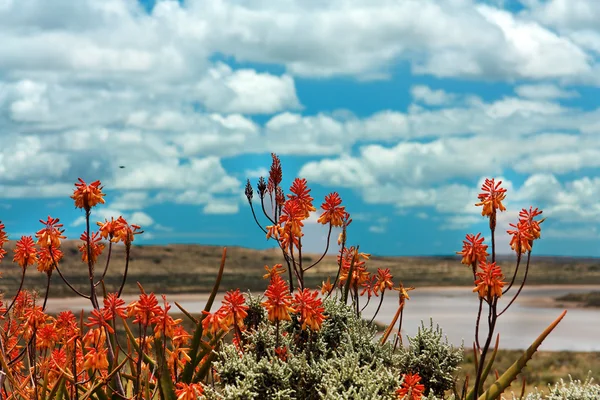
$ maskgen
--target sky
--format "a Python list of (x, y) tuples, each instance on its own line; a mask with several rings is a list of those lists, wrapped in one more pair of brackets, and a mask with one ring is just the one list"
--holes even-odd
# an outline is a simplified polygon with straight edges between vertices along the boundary
[[(78, 238), (85, 227), (83, 216), (70, 199), (77, 178), (102, 181), (107, 203), (93, 211), (93, 222), (121, 215), (146, 231), (133, 244), (193, 243), (261, 248), (275, 247), (255, 225), (243, 191), (247, 177), (255, 187), (259, 176), (267, 174), (273, 151), (281, 157), (285, 193), (295, 177), (306, 178), (318, 209), (326, 194), (337, 191), (353, 220), (348, 231), (348, 243), (376, 255), (448, 255), (460, 250), (465, 234), (481, 232), (489, 240), (489, 226), (475, 203), (484, 178), (501, 179), (508, 194), (498, 224), (498, 253), (511, 253), (506, 232), (522, 208), (537, 207), (543, 210), (542, 238), (534, 244), (534, 255), (600, 256), (600, 29), (600, 2), (596, 0), (326, 0), (189, 0), (179, 1), (91, 0), (0, 0), (0, 219), (11, 239), (34, 234), (48, 215), (60, 218), (69, 238)], [(314, 213), (305, 224), (304, 252), (323, 252), (327, 235)], [(334, 234), (330, 251), (337, 251)]]

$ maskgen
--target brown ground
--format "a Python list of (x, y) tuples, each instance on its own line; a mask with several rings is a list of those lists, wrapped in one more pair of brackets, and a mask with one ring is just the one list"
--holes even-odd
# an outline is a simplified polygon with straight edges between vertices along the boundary
[[(139, 281), (146, 289), (161, 293), (197, 293), (211, 291), (223, 250), (221, 246), (187, 245), (141, 246), (133, 245), (125, 293), (136, 293), (138, 289), (135, 282)], [(379, 268), (390, 268), (396, 282), (401, 279), (405, 285), (418, 286), (472, 286), (472, 274), (469, 268), (461, 264), (459, 256), (435, 257), (386, 257), (372, 256), (367, 265), (369, 270), (375, 271)], [(600, 284), (600, 258), (577, 258), (533, 256), (527, 284)], [(262, 279), (265, 264), (271, 266), (277, 263), (285, 263), (279, 249), (259, 251), (240, 247), (229, 247), (221, 291), (239, 287), (244, 290), (264, 290), (266, 284)], [(74, 286), (83, 290), (87, 290), (87, 265), (83, 264), (78, 249), (81, 241), (66, 241), (62, 244), (65, 256), (59, 268)], [(21, 269), (11, 261), (14, 242), (9, 242), (4, 246), (9, 252), (0, 265), (3, 277), (0, 281), (0, 289), (10, 297), (16, 292), (20, 279)], [(327, 256), (321, 263), (306, 273), (306, 280), (309, 287), (315, 287), (329, 276), (334, 279), (337, 271), (336, 256)], [(125, 262), (123, 246), (114, 246), (109, 271), (105, 280), (109, 292), (117, 289), (121, 278)], [(43, 294), (46, 276), (31, 267), (27, 272), (25, 287), (38, 289)], [(51, 297), (72, 296), (66, 285), (60, 283), (60, 277), (55, 272), (52, 278)], [(506, 256), (499, 258), (499, 263), (508, 277), (514, 269), (515, 258)], [(316, 254), (303, 255), (303, 265), (309, 265), (319, 258)], [(103, 270), (106, 260), (106, 249), (96, 267), (96, 274)]]

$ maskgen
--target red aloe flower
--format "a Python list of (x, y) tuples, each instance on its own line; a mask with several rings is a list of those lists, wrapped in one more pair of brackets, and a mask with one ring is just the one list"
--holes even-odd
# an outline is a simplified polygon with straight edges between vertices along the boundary
[(59, 248), (61, 244), (60, 239), (67, 238), (63, 235), (64, 229), (60, 229), (64, 225), (59, 223), (59, 219), (48, 216), (46, 221), (39, 219), (40, 222), (45, 225), (45, 227), (36, 232), (37, 243), (39, 246), (46, 247), (50, 246), (55, 248)]
[(64, 255), (62, 251), (56, 247), (50, 246), (48, 247), (42, 247), (37, 251), (38, 263), (37, 269), (41, 272), (49, 273), (53, 271), (58, 262), (62, 259)]
[(306, 187), (307, 183), (306, 179), (302, 179), (296, 178), (289, 190), (294, 194), (292, 195), (287, 194), (289, 199), (297, 201), (300, 207), (304, 212), (304, 218), (309, 218), (309, 213), (316, 210), (312, 203), (313, 199), (309, 194), (311, 190)]
[(224, 311), (228, 318), (231, 318), (231, 322), (241, 328), (243, 327), (243, 322), (247, 315), (247, 311), (249, 308), (245, 303), (245, 299), (243, 295), (238, 288), (234, 291), (232, 290), (227, 292), (224, 297), (223, 304)]
[(192, 383), (188, 384), (186, 383), (180, 382), (176, 384), (176, 388), (175, 393), (177, 397), (177, 400), (195, 400), (202, 396), (204, 392), (203, 387), (201, 383)]
[(413, 374), (404, 374), (403, 379), (402, 385), (396, 392), (399, 400), (418, 400), (422, 399), (423, 393), (425, 389), (424, 385), (419, 383), (421, 379), (418, 373)]
[(512, 230), (507, 230), (507, 233), (512, 236), (510, 243), (511, 248), (518, 253), (524, 253), (532, 249), (533, 237), (531, 234), (530, 228), (526, 221), (521, 220), (516, 224), (518, 225), (508, 224), (512, 227), (516, 229)]
[(88, 211), (99, 203), (104, 204), (105, 202), (103, 198), (105, 195), (102, 191), (102, 187), (100, 181), (98, 180), (88, 185), (80, 178), (78, 178), (79, 183), (75, 183), (76, 189), (71, 197), (75, 202), (75, 207), (84, 209)]
[(104, 307), (110, 311), (113, 317), (118, 316), (124, 319), (127, 317), (126, 309), (124, 300), (118, 297), (118, 293), (109, 293), (103, 300)]
[(204, 332), (208, 332), (214, 335), (221, 330), (228, 331), (229, 327), (227, 323), (227, 316), (223, 307), (220, 307), (216, 312), (212, 313), (203, 310), (202, 312), (205, 316), (202, 322)]
[(502, 181), (495, 183), (494, 179), (486, 179), (481, 189), (483, 191), (478, 196), (480, 202), (475, 205), (479, 206), (483, 205), (482, 214), (484, 216), (491, 216), (495, 214), (496, 210), (505, 211), (506, 209), (502, 203), (506, 196), (506, 189), (500, 187)]
[(141, 293), (139, 299), (129, 305), (129, 315), (135, 315), (134, 323), (139, 323), (143, 326), (148, 326), (151, 322), (154, 317), (161, 312), (161, 308), (158, 305), (158, 301), (154, 293), (149, 294)]
[(18, 263), (19, 266), (24, 269), (28, 266), (34, 264), (37, 260), (37, 253), (34, 242), (31, 236), (22, 236), (17, 242), (14, 251), (14, 256), (13, 261)]
[(322, 215), (318, 218), (318, 222), (324, 225), (329, 223), (333, 226), (339, 227), (343, 225), (343, 220), (346, 216), (345, 206), (341, 206), (342, 200), (337, 192), (332, 192), (325, 197), (325, 202), (320, 206), (324, 211)]
[(484, 261), (480, 263), (479, 268), (482, 270), (476, 274), (477, 278), (475, 281), (476, 286), (473, 290), (473, 292), (478, 292), (480, 298), (484, 298), (490, 301), (494, 298), (498, 298), (502, 296), (502, 289), (506, 282), (501, 281), (504, 277), (500, 267), (495, 263), (488, 263)]
[(375, 285), (375, 294), (377, 295), (378, 292), (383, 293), (387, 289), (392, 289), (393, 285), (392, 276), (389, 268), (384, 269), (378, 268), (377, 273), (377, 279)]
[(463, 251), (455, 253), (463, 256), (461, 263), (467, 265), (477, 265), (480, 261), (485, 261), (488, 255), (487, 250), (488, 246), (483, 244), (485, 237), (480, 237), (481, 233), (476, 234), (478, 235), (466, 234), (466, 240), (463, 241)]
[(534, 220), (535, 217), (541, 215), (543, 212), (537, 208), (533, 209), (531, 206), (529, 210), (523, 209), (519, 214), (520, 220), (526, 223), (528, 227), (530, 235), (535, 240), (541, 238), (541, 229), (540, 225), (545, 219), (545, 218), (541, 220), (537, 221)]
[(282, 180), (282, 172), (281, 163), (279, 157), (275, 153), (271, 153), (272, 159), (272, 164), (269, 173), (267, 189), (271, 194), (275, 189), (275, 188), (279, 186)]
[(110, 310), (105, 308), (100, 309), (95, 309), (91, 311), (91, 315), (88, 318), (89, 323), (85, 323), (85, 326), (95, 328), (103, 328), (103, 327), (107, 329), (109, 333), (114, 333), (114, 328), (113, 330), (112, 326), (107, 322), (113, 318), (112, 314)]
[(114, 223), (113, 237), (111, 241), (116, 243), (120, 241), (125, 244), (130, 244), (134, 239), (134, 235), (143, 233), (140, 226), (133, 224), (129, 225), (124, 218), (120, 216)]
[[(105, 245), (100, 242), (101, 238), (100, 234), (97, 232), (93, 232), (89, 241), (89, 245), (91, 250), (91, 260), (92, 264), (95, 264), (99, 255), (101, 254), (105, 247)], [(87, 248), (88, 244), (88, 236), (87, 232), (83, 232), (79, 239), (83, 242), (79, 249), (82, 255), (82, 261), (88, 263), (88, 252)]]
[(2, 260), (7, 253), (3, 248), (4, 245), (8, 239), (8, 238), (5, 231), (5, 226), (0, 220), (0, 261), (2, 261)]
[(323, 322), (326, 318), (324, 314), (325, 309), (322, 305), (322, 300), (316, 296), (318, 296), (318, 291), (311, 291), (306, 288), (301, 291), (296, 292), (294, 296), (293, 307), (294, 305), (295, 310), (300, 316), (299, 321), (302, 325), (302, 329), (306, 329), (308, 327), (313, 331), (319, 331)]
[(292, 297), (289, 291), (288, 284), (278, 275), (274, 275), (265, 293), (267, 300), (261, 304), (267, 309), (269, 321), (273, 322), (287, 320), (291, 320), (290, 313), (294, 311), (293, 307), (291, 306), (292, 302)]

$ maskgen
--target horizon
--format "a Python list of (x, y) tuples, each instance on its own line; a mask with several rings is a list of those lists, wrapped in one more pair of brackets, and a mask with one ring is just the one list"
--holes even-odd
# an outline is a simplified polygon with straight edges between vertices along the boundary
[[(317, 210), (304, 225), (303, 251), (318, 254), (324, 250), (327, 230), (316, 222), (325, 194), (338, 191), (353, 221), (348, 230), (348, 245), (360, 245), (361, 251), (382, 256), (415, 256), (450, 255), (461, 250), (465, 235), (481, 233), (490, 245), (488, 221), (474, 205), (485, 177), (504, 181), (507, 211), (498, 215), (497, 254), (511, 254), (507, 232), (522, 208), (539, 207), (546, 218), (531, 256), (600, 258), (600, 26), (600, 2), (583, 0), (568, 13), (563, 12), (564, 0), (535, 1), (527, 0), (402, 0), (335, 0), (327, 4), (290, 0), (285, 2), (188, 0), (184, 1), (122, 0), (32, 0), (27, 2), (9, 1), (0, 3), (0, 103), (0, 218), (11, 240), (35, 233), (48, 215), (61, 219), (68, 238), (77, 239), (85, 227), (83, 216), (69, 198), (78, 178), (103, 181), (106, 203), (92, 211), (92, 222), (121, 215), (144, 230), (133, 245), (170, 243), (238, 246), (258, 249), (273, 248), (255, 224), (243, 191), (248, 177), (255, 191), (258, 177), (267, 175), (273, 151), (281, 158), (285, 194), (295, 177), (306, 178)], [(330, 254), (336, 253), (338, 230), (333, 229)]]

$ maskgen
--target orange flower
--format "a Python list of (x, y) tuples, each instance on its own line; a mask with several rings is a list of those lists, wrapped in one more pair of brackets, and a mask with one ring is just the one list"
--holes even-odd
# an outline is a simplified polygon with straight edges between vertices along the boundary
[(0, 260), (1, 262), (7, 252), (3, 248), (4, 245), (8, 239), (8, 238), (5, 231), (5, 226), (0, 220)]
[(282, 180), (282, 172), (281, 163), (279, 157), (275, 153), (271, 153), (272, 159), (272, 164), (269, 173), (269, 175), (267, 189), (271, 194), (277, 186), (278, 187)]
[(101, 222), (97, 222), (97, 224), (100, 228), (99, 227), (99, 232), (102, 238), (105, 239), (111, 240), (113, 238), (115, 229), (115, 222), (114, 217), (111, 217), (111, 220), (105, 219), (104, 223)]
[(280, 232), (284, 230), (278, 225), (280, 224), (274, 224), (276, 225), (271, 225), (266, 227), (267, 230), (266, 239), (270, 239), (272, 237), (277, 240), (279, 240), (280, 236)]
[(475, 204), (477, 206), (483, 205), (482, 216), (490, 216), (495, 213), (497, 209), (504, 212), (506, 209), (502, 203), (506, 196), (506, 189), (500, 187), (502, 181), (495, 183), (494, 179), (486, 179), (481, 189), (483, 192), (478, 195), (480, 202)]
[(462, 252), (455, 253), (463, 256), (461, 263), (467, 265), (476, 265), (480, 262), (485, 260), (488, 255), (487, 250), (488, 246), (483, 244), (485, 237), (480, 237), (481, 233), (476, 234), (478, 235), (466, 234), (466, 240), (463, 241), (463, 248)]
[(520, 220), (527, 224), (529, 231), (531, 237), (535, 240), (541, 238), (541, 229), (540, 225), (545, 219), (545, 218), (541, 220), (537, 221), (534, 220), (535, 217), (544, 213), (536, 208), (535, 210), (531, 206), (529, 210), (523, 209), (519, 214)]
[(102, 197), (106, 195), (102, 192), (101, 182), (98, 180), (88, 185), (80, 178), (78, 177), (79, 183), (75, 183), (76, 188), (71, 198), (75, 200), (75, 207), (84, 209), (88, 211), (99, 203), (105, 204), (104, 198)]
[(473, 292), (478, 292), (480, 298), (484, 298), (488, 301), (492, 301), (493, 298), (498, 298), (502, 296), (502, 289), (506, 282), (501, 281), (504, 277), (500, 267), (495, 264), (497, 263), (489, 263), (482, 261), (479, 266), (482, 272), (477, 272), (475, 283), (476, 286), (473, 290)]
[(203, 387), (201, 383), (193, 383), (189, 384), (181, 382), (177, 382), (175, 393), (177, 397), (177, 400), (195, 400), (199, 397), (203, 395), (204, 391), (203, 392)]
[(169, 311), (171, 307), (167, 301), (166, 296), (162, 295), (164, 306), (158, 311), (156, 316), (152, 318), (151, 323), (155, 324), (154, 331), (155, 337), (161, 337), (163, 334), (167, 337), (172, 338), (174, 334), (174, 328), (179, 325), (182, 321), (182, 319), (174, 319), (169, 315)]
[(294, 194), (292, 195), (288, 194), (288, 198), (297, 202), (304, 213), (304, 218), (309, 218), (309, 213), (316, 210), (312, 204), (313, 198), (309, 196), (310, 189), (306, 187), (307, 183), (306, 179), (302, 179), (296, 178), (289, 190)]
[(283, 264), (276, 264), (271, 268), (269, 268), (266, 264), (264, 268), (267, 272), (264, 276), (263, 274), (263, 279), (272, 279), (274, 275), (279, 275), (284, 274), (285, 270), (282, 265)]
[(33, 265), (37, 260), (37, 253), (34, 242), (31, 236), (22, 236), (17, 242), (14, 251), (14, 256), (13, 261), (18, 263), (23, 269), (30, 265)]
[(85, 360), (83, 366), (86, 369), (98, 370), (102, 370), (107, 369), (109, 365), (107, 357), (107, 348), (101, 347), (98, 349), (94, 347), (86, 348)]
[(249, 308), (245, 303), (245, 299), (243, 295), (238, 288), (234, 291), (232, 290), (226, 293), (224, 297), (223, 304), (224, 311), (228, 318), (231, 318), (231, 323), (235, 323), (238, 327), (242, 328), (244, 324), (243, 322), (247, 315), (247, 311)]
[(404, 374), (403, 379), (402, 385), (396, 392), (399, 400), (418, 400), (422, 399), (423, 393), (425, 389), (424, 385), (419, 383), (421, 379), (420, 375), (416, 373), (414, 374)]
[(333, 288), (333, 285), (330, 280), (330, 276), (329, 278), (328, 276), (327, 281), (323, 281), (321, 287), (320, 286), (321, 294), (325, 294), (330, 292)]
[(318, 296), (318, 291), (311, 291), (306, 288), (301, 291), (295, 292), (293, 305), (296, 312), (300, 314), (299, 322), (302, 324), (302, 329), (306, 329), (308, 327), (314, 331), (319, 331), (325, 318), (324, 313), (325, 309), (322, 305), (322, 300), (316, 296)]
[(125, 303), (125, 301), (118, 297), (118, 293), (108, 293), (103, 301), (104, 307), (110, 311), (113, 319), (118, 316), (124, 319), (127, 317)]
[(63, 252), (58, 248), (50, 246), (51, 247), (43, 247), (37, 251), (38, 263), (37, 269), (41, 272), (49, 273), (53, 271), (55, 267), (58, 263), (63, 257)]
[(229, 327), (227, 323), (227, 316), (223, 307), (220, 307), (216, 312), (212, 313), (203, 310), (202, 312), (205, 316), (202, 321), (203, 331), (208, 332), (214, 335), (221, 330), (228, 331)]
[(318, 218), (317, 222), (324, 225), (329, 223), (333, 226), (339, 227), (343, 225), (343, 220), (347, 214), (345, 210), (345, 206), (340, 206), (342, 201), (338, 193), (336, 192), (332, 192), (325, 197), (325, 202), (320, 206), (324, 211), (322, 215)]
[(512, 230), (507, 230), (507, 233), (512, 236), (510, 243), (511, 248), (518, 253), (524, 253), (532, 249), (532, 244), (534, 239), (530, 232), (530, 227), (525, 221), (521, 220), (516, 224), (518, 225), (508, 224), (512, 227), (516, 229)]
[(131, 303), (128, 308), (129, 315), (135, 315), (134, 323), (140, 323), (144, 326), (149, 325), (154, 317), (161, 312), (161, 308), (158, 305), (158, 301), (153, 292), (149, 295), (145, 293), (141, 293), (138, 301)]
[(288, 285), (279, 275), (275, 275), (272, 279), (265, 293), (267, 300), (261, 304), (267, 309), (269, 321), (273, 322), (285, 320), (291, 320), (290, 313), (294, 311), (293, 307), (291, 306), (292, 300)]
[(85, 326), (95, 328), (103, 328), (103, 327), (107, 329), (109, 333), (114, 333), (114, 328), (113, 330), (112, 326), (107, 322), (112, 319), (112, 314), (110, 310), (105, 308), (100, 309), (95, 309), (91, 311), (91, 315), (88, 318), (89, 322), (84, 324)]
[(121, 215), (114, 223), (113, 237), (111, 241), (116, 243), (120, 241), (125, 244), (130, 244), (134, 239), (134, 235), (143, 233), (143, 231), (140, 231), (141, 227), (137, 225), (133, 224), (129, 225), (125, 219)]
[(289, 232), (295, 237), (299, 237), (303, 236), (301, 229), (304, 226), (302, 221), (305, 217), (305, 213), (298, 200), (290, 200), (285, 201), (282, 210), (282, 215), (280, 216), (279, 223), (280, 227), (284, 224), (284, 229)]
[[(104, 243), (100, 243), (101, 238), (98, 232), (92, 232), (92, 235), (89, 241), (91, 252), (91, 260), (92, 264), (95, 264), (99, 255), (101, 254), (105, 247)], [(88, 263), (88, 253), (87, 246), (88, 236), (86, 231), (79, 237), (84, 243), (78, 248), (82, 255), (82, 261)]]
[(378, 267), (377, 274), (377, 278), (374, 289), (376, 296), (378, 292), (383, 293), (387, 289), (392, 289), (393, 287), (392, 276), (388, 267), (384, 270)]
[(61, 230), (64, 224), (60, 224), (58, 218), (51, 218), (49, 215), (46, 221), (39, 219), (40, 222), (46, 226), (38, 231), (35, 235), (37, 239), (37, 244), (42, 247), (50, 247), (59, 248), (61, 244), (60, 239), (66, 238), (63, 234), (64, 230)]
[(45, 324), (41, 328), (36, 329), (36, 347), (42, 349), (48, 349), (53, 348), (55, 344), (58, 340), (58, 333), (56, 327), (52, 324)]

